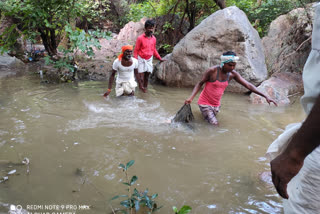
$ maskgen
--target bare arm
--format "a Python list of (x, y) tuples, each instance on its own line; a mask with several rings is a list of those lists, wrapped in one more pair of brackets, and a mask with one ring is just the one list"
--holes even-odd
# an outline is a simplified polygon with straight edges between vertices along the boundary
[(109, 78), (108, 90), (107, 91), (104, 95), (104, 97), (106, 97), (110, 94), (111, 90), (113, 84), (116, 71), (117, 70), (112, 70), (112, 73)]
[(134, 58), (138, 59), (138, 52), (140, 48), (141, 44), (141, 42), (139, 38), (139, 36), (136, 41), (135, 47), (134, 50), (134, 55), (133, 53), (134, 57)]
[(194, 88), (190, 96), (186, 101), (185, 99), (185, 104), (190, 104), (194, 98), (201, 88), (204, 83), (210, 80), (210, 75), (213, 71), (216, 68), (210, 68), (212, 69), (208, 69), (204, 74), (200, 82), (197, 83)]
[(273, 183), (281, 197), (288, 199), (289, 197), (287, 190), (287, 185), (292, 178), (299, 172), (303, 165), (305, 158), (316, 148), (320, 145), (320, 96), (318, 96), (317, 100), (310, 113), (301, 127), (298, 131), (293, 137), (284, 152), (275, 159), (271, 161), (271, 165), (272, 179)]
[(240, 74), (234, 71), (233, 70), (234, 79), (239, 83), (251, 91), (265, 98), (268, 103), (270, 104), (271, 102), (274, 103), (277, 107), (277, 104), (274, 100), (270, 98), (266, 95), (258, 90), (255, 86), (247, 81), (242, 77), (241, 76)]

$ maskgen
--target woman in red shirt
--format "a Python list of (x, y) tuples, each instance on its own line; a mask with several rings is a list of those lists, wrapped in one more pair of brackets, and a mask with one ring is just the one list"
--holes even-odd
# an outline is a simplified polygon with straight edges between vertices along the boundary
[(201, 112), (204, 117), (210, 124), (214, 125), (218, 125), (218, 121), (216, 116), (219, 111), (220, 107), (220, 101), (223, 94), (230, 80), (235, 79), (239, 83), (251, 91), (261, 96), (265, 97), (266, 101), (270, 104), (272, 101), (277, 107), (277, 103), (266, 95), (258, 90), (255, 86), (248, 82), (238, 73), (234, 70), (236, 65), (236, 63), (239, 59), (234, 52), (230, 51), (224, 53), (221, 57), (221, 65), (215, 66), (208, 69), (204, 74), (201, 81), (196, 84), (193, 90), (191, 95), (185, 102), (186, 104), (190, 104), (204, 83), (206, 84), (200, 95), (198, 102), (199, 107)]

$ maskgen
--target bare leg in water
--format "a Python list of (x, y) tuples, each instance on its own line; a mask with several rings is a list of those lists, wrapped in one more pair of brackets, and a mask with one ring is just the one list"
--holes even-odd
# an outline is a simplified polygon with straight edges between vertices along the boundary
[(150, 73), (148, 72), (142, 72), (144, 73), (140, 73), (139, 76), (141, 80), (143, 86), (146, 91), (148, 86), (148, 81)]
[(144, 76), (143, 85), (146, 90), (148, 86), (148, 82), (150, 73), (148, 72), (144, 72)]

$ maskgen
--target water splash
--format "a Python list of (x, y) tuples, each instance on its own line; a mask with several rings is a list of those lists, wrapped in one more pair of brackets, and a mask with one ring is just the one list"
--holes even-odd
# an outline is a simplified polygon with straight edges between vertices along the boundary
[(93, 102), (83, 101), (84, 105), (88, 111), (83, 117), (69, 122), (66, 131), (79, 131), (85, 129), (106, 127), (111, 128), (125, 128), (129, 130), (142, 130), (153, 133), (170, 132), (173, 127), (176, 130), (184, 131), (186, 127), (177, 126), (171, 127), (170, 123), (172, 116), (162, 108), (159, 101), (150, 102), (134, 97), (122, 97), (118, 98), (113, 98), (106, 101), (108, 102)]

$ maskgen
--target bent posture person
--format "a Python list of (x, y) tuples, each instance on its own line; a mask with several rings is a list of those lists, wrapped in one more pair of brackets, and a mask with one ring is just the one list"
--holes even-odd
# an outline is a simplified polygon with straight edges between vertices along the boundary
[(288, 125), (286, 129), (269, 147), (267, 153), (272, 158), (271, 164), (272, 180), (279, 194), (285, 199), (283, 203), (284, 207), (284, 213), (293, 213), (320, 214), (320, 121), (320, 73), (319, 69), (320, 65), (320, 3), (317, 3), (315, 11), (315, 17), (312, 35), (312, 48), (303, 70), (304, 95), (301, 99), (302, 106), (308, 116), (301, 126), (301, 123)]
[(122, 47), (122, 52), (114, 62), (112, 68), (113, 68), (112, 73), (109, 79), (109, 83), (107, 92), (104, 95), (105, 97), (109, 95), (111, 91), (112, 85), (114, 81), (115, 74), (117, 73), (116, 86), (115, 88), (116, 96), (129, 95), (131, 96), (134, 95), (135, 88), (137, 85), (135, 78), (138, 80), (139, 86), (144, 92), (144, 88), (143, 88), (138, 76), (138, 63), (136, 59), (132, 58), (132, 54), (133, 46), (129, 45), (127, 45)]
[(224, 53), (221, 57), (221, 65), (215, 66), (208, 69), (204, 74), (200, 82), (197, 83), (194, 88), (191, 95), (185, 102), (186, 104), (190, 104), (198, 92), (201, 88), (203, 84), (206, 84), (200, 95), (198, 102), (199, 107), (201, 112), (203, 116), (210, 124), (214, 125), (218, 125), (218, 121), (216, 116), (220, 109), (220, 101), (223, 94), (230, 81), (234, 79), (239, 83), (251, 91), (261, 96), (265, 97), (266, 101), (270, 104), (271, 102), (277, 105), (276, 102), (271, 99), (266, 95), (259, 91), (255, 86), (248, 82), (243, 78), (235, 70), (236, 63), (239, 59), (234, 52), (230, 51)]
[(135, 47), (134, 52), (134, 57), (139, 60), (138, 61), (139, 65), (138, 70), (140, 78), (144, 88), (147, 89), (148, 85), (148, 81), (150, 73), (152, 73), (153, 69), (153, 63), (152, 65), (153, 57), (154, 56), (162, 62), (164, 61), (159, 54), (156, 49), (156, 39), (154, 35), (153, 34), (155, 24), (153, 20), (147, 20), (145, 23), (145, 33), (144, 33), (137, 38)]

